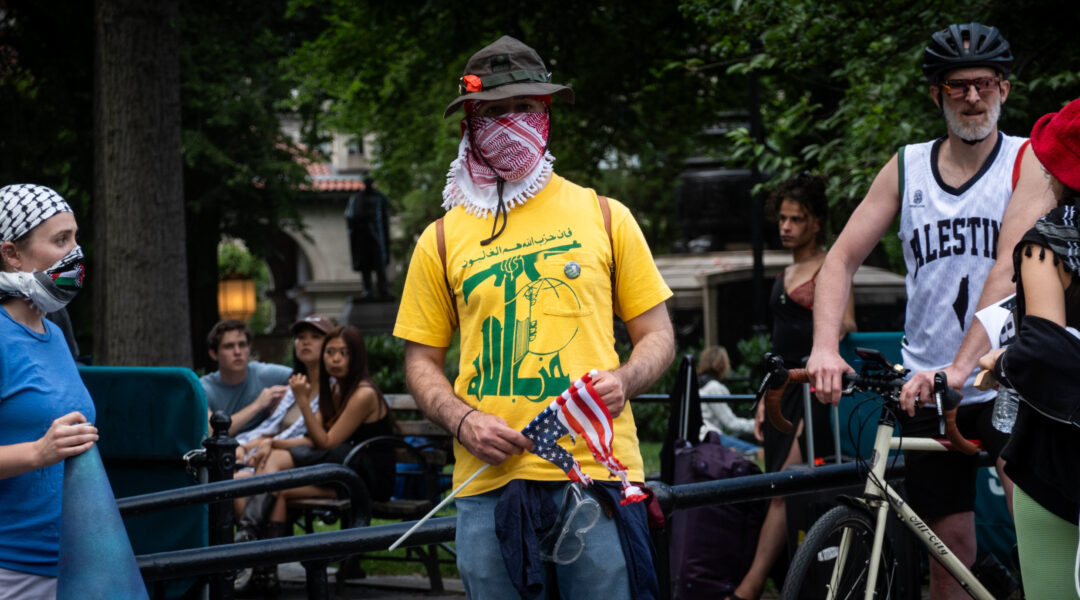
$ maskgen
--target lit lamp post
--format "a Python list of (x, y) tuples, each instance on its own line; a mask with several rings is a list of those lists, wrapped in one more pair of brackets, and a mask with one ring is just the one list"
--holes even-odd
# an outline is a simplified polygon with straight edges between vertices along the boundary
[(218, 290), (218, 314), (223, 319), (234, 319), (246, 322), (256, 311), (256, 304), (255, 283), (253, 279), (239, 275), (235, 275), (219, 281)]

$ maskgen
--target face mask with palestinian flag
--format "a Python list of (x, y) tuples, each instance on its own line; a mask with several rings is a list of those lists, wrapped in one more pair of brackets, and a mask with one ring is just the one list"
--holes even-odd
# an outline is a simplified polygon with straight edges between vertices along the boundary
[(560, 467), (570, 479), (587, 485), (591, 483), (591, 478), (581, 470), (580, 464), (568, 451), (556, 443), (565, 434), (569, 434), (574, 442), (578, 434), (584, 439), (595, 459), (613, 475), (620, 479), (624, 505), (643, 500), (647, 497), (642, 489), (628, 481), (627, 470), (613, 453), (613, 420), (606, 406), (592, 385), (592, 378), (598, 373), (594, 370), (576, 381), (547, 407), (522, 430), (522, 434), (531, 439), (535, 445), (534, 453)]
[(64, 308), (77, 294), (83, 286), (85, 275), (85, 259), (80, 246), (75, 246), (67, 255), (43, 272), (0, 272), (0, 302), (13, 297), (27, 299), (42, 313), (52, 313)]

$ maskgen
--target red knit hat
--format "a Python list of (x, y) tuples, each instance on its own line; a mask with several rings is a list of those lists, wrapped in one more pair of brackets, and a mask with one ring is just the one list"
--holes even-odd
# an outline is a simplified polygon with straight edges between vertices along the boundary
[(1073, 190), (1080, 190), (1080, 98), (1071, 102), (1058, 112), (1046, 114), (1037, 121), (1032, 130), (1030, 138), (1032, 148), (1040, 162), (1054, 177)]

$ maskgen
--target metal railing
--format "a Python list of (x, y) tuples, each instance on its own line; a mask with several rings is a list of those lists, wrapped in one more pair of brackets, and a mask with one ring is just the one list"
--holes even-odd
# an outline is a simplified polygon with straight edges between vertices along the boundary
[(255, 477), (220, 481), (118, 499), (117, 506), (122, 516), (129, 516), (195, 504), (210, 503), (261, 493), (293, 488), (309, 485), (333, 483), (337, 484), (345, 491), (352, 502), (355, 515), (370, 516), (370, 503), (364, 481), (350, 468), (338, 464), (323, 464), (306, 467), (301, 467)]
[[(411, 526), (413, 521), (393, 524), (316, 533), (292, 538), (278, 538), (137, 556), (137, 563), (145, 580), (149, 582), (219, 573), (250, 567), (300, 561), (307, 571), (309, 598), (329, 598), (329, 592), (325, 573), (328, 562), (355, 553), (384, 550)], [(735, 503), (788, 495), (843, 488), (858, 483), (864, 474), (854, 462), (841, 465), (828, 465), (812, 470), (773, 473), (674, 486), (658, 482), (649, 483), (666, 517), (674, 511), (709, 505)], [(323, 465), (306, 469), (307, 473), (292, 479), (285, 477), (288, 472), (236, 481), (206, 484), (182, 490), (184, 499), (166, 497), (170, 491), (123, 499), (119, 502), (125, 515), (173, 507), (183, 504), (224, 499), (271, 489), (280, 489), (287, 482), (292, 485), (301, 480), (310, 482), (319, 477), (338, 476), (340, 470), (349, 470), (338, 465)], [(419, 546), (453, 541), (456, 530), (456, 517), (434, 518), (417, 530), (409, 539), (407, 546)], [(900, 476), (904, 467), (903, 458), (890, 459), (889, 478)]]

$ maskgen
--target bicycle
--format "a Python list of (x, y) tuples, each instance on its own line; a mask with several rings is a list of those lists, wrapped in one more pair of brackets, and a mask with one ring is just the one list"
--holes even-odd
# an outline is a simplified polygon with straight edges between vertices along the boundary
[[(822, 515), (809, 530), (794, 556), (781, 592), (780, 600), (797, 600), (806, 590), (808, 577), (812, 569), (832, 570), (824, 591), (827, 599), (847, 598), (886, 599), (896, 597), (898, 584), (895, 578), (898, 563), (892, 555), (893, 544), (886, 540), (886, 521), (890, 507), (926, 548), (931, 557), (939, 561), (970, 595), (978, 600), (994, 600), (993, 596), (884, 479), (889, 450), (945, 451), (954, 450), (969, 454), (978, 453), (980, 445), (964, 438), (955, 427), (959, 395), (948, 387), (944, 373), (935, 374), (934, 397), (940, 421), (940, 431), (947, 439), (894, 437), (895, 414), (899, 409), (899, 392), (909, 371), (900, 365), (892, 365), (876, 350), (860, 348), (855, 352), (864, 362), (862, 372), (844, 374), (845, 394), (861, 391), (879, 394), (883, 400), (873, 451), (867, 466), (866, 483), (862, 497), (841, 498), (840, 504)], [(787, 383), (808, 383), (808, 373), (803, 369), (786, 370), (780, 357), (766, 355), (768, 371), (759, 391), (759, 397), (764, 396), (766, 413), (775, 427), (786, 434), (795, 428), (780, 412), (780, 399)]]

